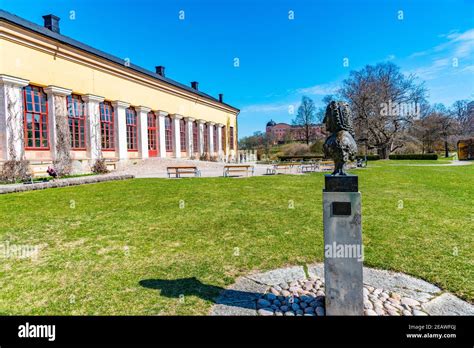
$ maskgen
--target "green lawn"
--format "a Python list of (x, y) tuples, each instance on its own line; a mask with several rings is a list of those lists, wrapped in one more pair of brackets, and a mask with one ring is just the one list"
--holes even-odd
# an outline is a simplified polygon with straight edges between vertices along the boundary
[[(130, 314), (134, 315), (177, 314), (207, 314), (220, 288), (233, 283), (236, 277), (257, 270), (266, 270), (288, 265), (309, 264), (323, 259), (321, 195), (323, 175), (318, 173), (304, 176), (284, 175), (243, 179), (213, 178), (171, 180), (159, 179), (141, 179), (4, 195), (0, 195), (0, 244), (7, 241), (12, 245), (40, 245), (41, 249), (38, 260), (0, 258), (0, 314)], [(363, 203), (363, 239), (365, 246), (365, 265), (404, 272), (427, 280), (472, 302), (474, 298), (474, 165), (454, 167), (408, 167), (406, 161), (369, 161), (369, 167), (358, 171)]]

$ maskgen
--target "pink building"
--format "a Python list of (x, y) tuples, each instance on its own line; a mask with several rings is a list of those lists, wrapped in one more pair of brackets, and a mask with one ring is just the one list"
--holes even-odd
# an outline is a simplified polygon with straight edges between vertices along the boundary
[[(305, 127), (290, 125), (286, 123), (277, 123), (270, 119), (266, 126), (266, 131), (267, 135), (271, 134), (273, 137), (276, 143), (281, 143), (286, 140), (295, 141), (306, 141), (305, 131), (306, 133)], [(325, 137), (321, 125), (315, 125), (317, 124), (311, 126), (310, 131), (310, 139), (315, 139)]]

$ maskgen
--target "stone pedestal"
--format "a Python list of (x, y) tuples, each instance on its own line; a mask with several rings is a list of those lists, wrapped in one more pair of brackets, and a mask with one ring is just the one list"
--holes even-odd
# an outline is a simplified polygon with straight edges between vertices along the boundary
[(325, 248), (324, 269), (325, 270), (326, 315), (363, 315), (363, 253), (361, 229), (361, 195), (358, 191), (358, 185), (357, 176), (350, 175), (344, 176), (335, 176), (325, 175), (325, 189), (323, 193), (324, 244)]

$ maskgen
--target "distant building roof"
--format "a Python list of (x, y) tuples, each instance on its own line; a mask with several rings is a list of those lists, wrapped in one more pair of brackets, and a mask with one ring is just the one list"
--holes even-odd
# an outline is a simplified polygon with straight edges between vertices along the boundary
[(270, 127), (275, 126), (276, 125), (275, 121), (271, 120), (267, 123), (267, 125), (265, 126)]
[[(99, 50), (63, 35), (46, 28), (3, 10), (0, 10), (0, 19), (17, 25), (29, 30), (66, 44), (73, 47), (87, 52), (123, 66), (125, 61), (119, 58)], [(211, 100), (215, 102), (220, 103), (238, 111), (238, 109), (228, 104), (221, 102), (212, 96), (192, 88), (166, 77), (161, 76), (151, 71), (130, 63), (129, 68), (146, 75), (192, 93)]]

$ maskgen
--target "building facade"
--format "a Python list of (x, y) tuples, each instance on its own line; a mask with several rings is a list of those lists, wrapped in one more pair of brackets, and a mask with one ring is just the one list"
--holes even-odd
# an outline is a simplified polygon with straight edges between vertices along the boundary
[[(305, 127), (300, 126), (290, 125), (286, 123), (277, 123), (270, 119), (266, 126), (266, 133), (271, 136), (275, 143), (282, 143), (286, 141), (306, 141), (306, 131)], [(310, 129), (310, 139), (314, 139), (323, 138), (324, 136), (323, 130), (321, 125), (312, 125)]]
[(0, 128), (0, 161), (25, 159), (33, 163), (51, 163), (66, 150), (70, 155), (76, 171), (87, 171), (97, 158), (102, 158), (119, 163), (152, 157), (164, 157), (197, 159), (205, 157), (221, 161), (235, 161), (237, 151), (237, 123), (238, 109), (223, 102), (223, 94), (216, 98), (200, 91), (196, 81), (187, 86), (165, 77), (165, 68), (157, 65), (155, 73), (132, 64), (128, 61), (112, 56), (60, 34), (58, 17), (51, 15), (44, 16), (44, 26), (37, 25), (4, 11), (0, 11)]

